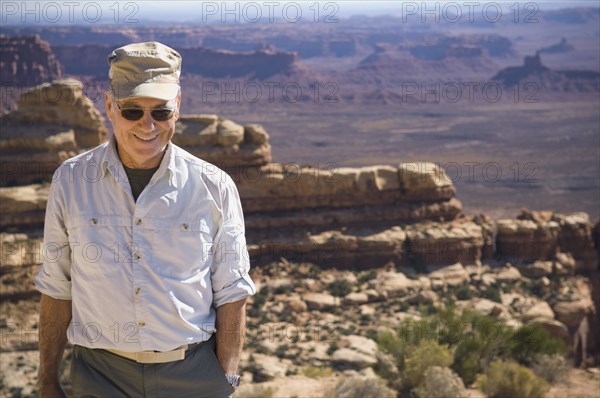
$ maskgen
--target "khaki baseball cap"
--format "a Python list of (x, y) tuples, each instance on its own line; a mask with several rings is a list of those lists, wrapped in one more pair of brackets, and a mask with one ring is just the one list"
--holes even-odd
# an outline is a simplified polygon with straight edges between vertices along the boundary
[(108, 56), (110, 88), (114, 99), (119, 100), (131, 98), (144, 97), (168, 100), (174, 99), (180, 90), (179, 81), (182, 58), (178, 52), (158, 42), (143, 42), (130, 44), (116, 49)]

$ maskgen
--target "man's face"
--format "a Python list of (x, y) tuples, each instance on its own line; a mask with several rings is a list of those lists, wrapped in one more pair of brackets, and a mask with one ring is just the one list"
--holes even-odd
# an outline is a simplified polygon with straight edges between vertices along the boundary
[[(179, 116), (180, 96), (170, 101), (148, 98), (133, 98), (115, 102), (107, 92), (105, 98), (107, 115), (112, 124), (118, 148), (118, 153), (123, 164), (131, 168), (151, 168), (159, 165), (167, 144), (173, 136), (175, 131), (175, 123)], [(151, 116), (150, 111), (159, 108), (170, 108), (176, 110), (171, 118), (165, 121), (157, 121)], [(136, 108), (146, 110), (140, 120), (132, 121), (124, 118), (119, 108), (124, 109)]]

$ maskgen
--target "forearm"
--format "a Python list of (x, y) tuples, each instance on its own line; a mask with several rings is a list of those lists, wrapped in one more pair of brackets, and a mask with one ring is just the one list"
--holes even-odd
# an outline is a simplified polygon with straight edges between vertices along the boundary
[(55, 299), (47, 295), (42, 294), (40, 305), (39, 340), (40, 359), (39, 376), (39, 382), (40, 386), (59, 386), (59, 377), (58, 372), (59, 368), (67, 341), (67, 329), (72, 317), (71, 301)]
[(216, 337), (217, 357), (226, 374), (236, 374), (244, 341), (245, 329), (245, 310), (246, 298), (238, 301), (224, 304), (217, 308), (216, 321), (216, 329), (217, 327)]

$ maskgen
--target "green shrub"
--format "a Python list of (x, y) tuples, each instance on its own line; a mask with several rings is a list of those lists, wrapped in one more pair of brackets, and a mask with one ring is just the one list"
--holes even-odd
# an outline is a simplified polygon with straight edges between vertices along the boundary
[(361, 272), (358, 278), (358, 282), (361, 284), (367, 282), (376, 278), (377, 276), (377, 271), (373, 270), (369, 270), (367, 271)]
[(305, 376), (312, 378), (328, 377), (333, 375), (333, 371), (331, 368), (325, 367), (308, 366), (301, 369), (301, 373)]
[(336, 385), (334, 394), (335, 398), (396, 398), (396, 393), (386, 386), (385, 382), (380, 379), (366, 378), (358, 376), (353, 376), (342, 380)]
[(478, 378), (476, 383), (477, 387), (491, 398), (517, 397), (522, 398), (542, 398), (549, 388), (548, 383), (543, 379), (535, 375), (533, 371), (512, 361), (493, 361), (486, 373)]
[(468, 329), (464, 329), (460, 339), (456, 343), (454, 354), (454, 360), (452, 366), (453, 370), (458, 373), (466, 385), (471, 385), (475, 380), (478, 374), (494, 359), (509, 357), (511, 346), (510, 342), (513, 332), (503, 323), (491, 317), (475, 313), (466, 312), (462, 315), (461, 320), (464, 325), (468, 325)]
[(328, 284), (327, 289), (333, 296), (342, 297), (352, 292), (353, 284), (346, 279), (337, 279), (332, 282)]
[(405, 359), (404, 380), (403, 387), (406, 389), (411, 389), (418, 386), (423, 382), (425, 371), (432, 366), (448, 367), (452, 362), (452, 354), (446, 346), (441, 345), (434, 341), (430, 340), (423, 340), (416, 348), (412, 349)]
[(495, 287), (491, 286), (482, 292), (482, 297), (496, 302), (501, 303), (501, 298), (500, 291)]
[(462, 300), (468, 300), (472, 298), (474, 296), (472, 291), (469, 286), (470, 285), (461, 285), (456, 291), (456, 295), (457, 299)]
[(385, 353), (392, 355), (394, 358), (396, 366), (400, 369), (404, 369), (404, 364), (405, 346), (404, 342), (399, 335), (394, 333), (390, 331), (381, 331), (378, 336), (377, 341), (379, 349)]
[(466, 391), (463, 382), (460, 377), (447, 367), (432, 366), (427, 369), (425, 373), (423, 382), (412, 392), (419, 398), (460, 398), (465, 396)]
[(525, 324), (514, 333), (511, 340), (512, 348), (512, 357), (521, 363), (528, 365), (532, 363), (536, 355), (542, 354), (549, 355), (564, 353), (566, 348), (563, 342), (551, 336), (548, 331), (538, 324)]
[(329, 346), (327, 350), (327, 355), (331, 355), (339, 348), (337, 343), (336, 341), (332, 341), (329, 345)]

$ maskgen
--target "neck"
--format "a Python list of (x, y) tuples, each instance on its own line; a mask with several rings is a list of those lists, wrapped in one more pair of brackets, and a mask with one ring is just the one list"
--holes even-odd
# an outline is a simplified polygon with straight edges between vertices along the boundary
[(117, 142), (115, 139), (115, 145), (117, 154), (122, 164), (127, 167), (131, 169), (149, 169), (154, 168), (159, 166), (163, 158), (167, 148), (168, 144), (164, 147), (160, 154), (152, 158), (148, 159), (141, 160), (135, 159), (127, 154), (122, 152), (119, 147)]

